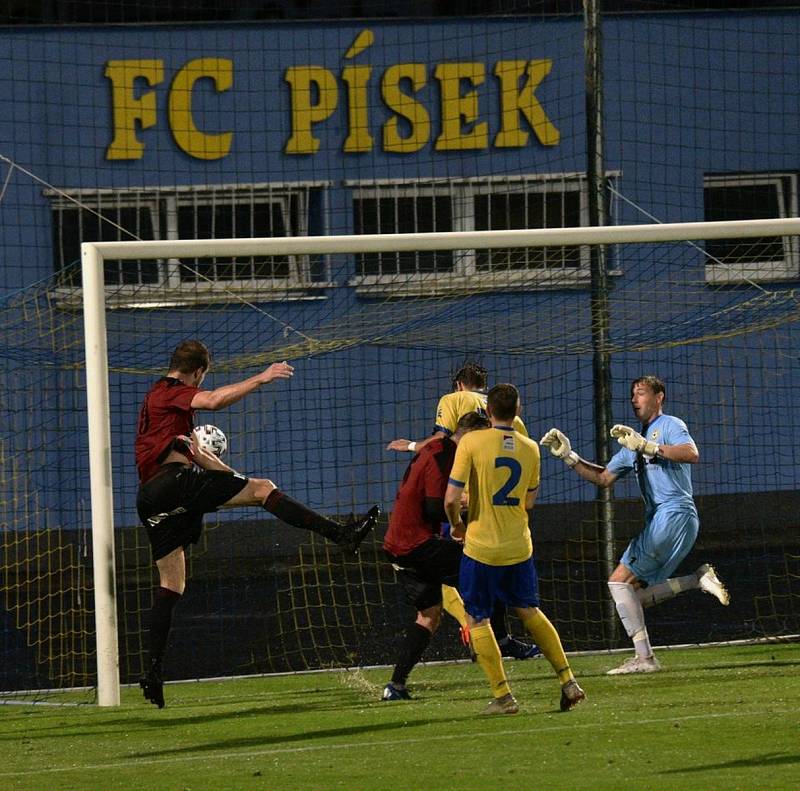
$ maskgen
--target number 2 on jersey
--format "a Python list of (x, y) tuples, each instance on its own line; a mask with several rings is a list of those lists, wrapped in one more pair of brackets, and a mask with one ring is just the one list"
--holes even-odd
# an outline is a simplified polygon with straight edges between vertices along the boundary
[(519, 505), (519, 498), (508, 496), (509, 492), (513, 490), (519, 482), (521, 477), (522, 469), (520, 462), (512, 457), (497, 457), (495, 460), (495, 469), (509, 468), (509, 476), (507, 480), (493, 496), (492, 501), (493, 505), (498, 506), (515, 506)]

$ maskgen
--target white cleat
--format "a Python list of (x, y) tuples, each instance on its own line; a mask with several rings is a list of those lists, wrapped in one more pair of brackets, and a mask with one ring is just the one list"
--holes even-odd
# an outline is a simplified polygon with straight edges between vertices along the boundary
[(661, 667), (659, 662), (653, 654), (649, 657), (644, 657), (634, 656), (629, 658), (620, 666), (611, 670), (607, 671), (607, 675), (619, 675), (639, 673), (651, 673), (660, 671)]
[(485, 715), (508, 714), (517, 714), (519, 710), (517, 702), (511, 693), (509, 693), (502, 697), (493, 699), (483, 710), (481, 714)]
[(699, 588), (704, 592), (712, 595), (716, 597), (722, 605), (727, 606), (730, 602), (730, 596), (727, 589), (717, 575), (715, 570), (710, 564), (704, 564), (695, 571), (698, 578)]

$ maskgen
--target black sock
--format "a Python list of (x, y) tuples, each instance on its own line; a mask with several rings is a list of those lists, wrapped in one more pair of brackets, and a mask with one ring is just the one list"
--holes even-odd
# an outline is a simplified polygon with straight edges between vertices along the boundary
[(491, 626), (498, 644), (510, 635), (507, 619), (507, 610), (506, 605), (498, 600), (495, 604), (490, 620)]
[(391, 680), (393, 684), (405, 685), (407, 679), (412, 669), (420, 660), (431, 640), (432, 634), (428, 629), (415, 622), (408, 627), (399, 653), (400, 658), (394, 669)]
[(287, 524), (314, 532), (337, 543), (345, 538), (345, 529), (343, 525), (319, 514), (276, 488), (267, 497), (262, 507)]
[(150, 662), (150, 667), (160, 673), (163, 658), (171, 625), (172, 611), (175, 605), (182, 595), (165, 587), (159, 587), (155, 594), (151, 615), (149, 640)]

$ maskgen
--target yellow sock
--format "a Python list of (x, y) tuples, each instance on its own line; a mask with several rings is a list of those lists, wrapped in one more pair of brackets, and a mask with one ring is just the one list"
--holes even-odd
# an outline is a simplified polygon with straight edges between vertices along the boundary
[(500, 650), (490, 624), (487, 622), (470, 628), (470, 632), (472, 644), (478, 661), (488, 680), (494, 697), (498, 699), (511, 692), (504, 669)]
[(447, 585), (442, 585), (442, 593), (443, 609), (454, 618), (455, 618), (461, 627), (465, 627), (467, 623), (463, 601), (456, 589)]
[(529, 615), (522, 616), (522, 621), (526, 629), (549, 662), (558, 676), (559, 681), (562, 685), (575, 678), (574, 677), (565, 654), (558, 634), (555, 628), (546, 616), (538, 609), (533, 609)]

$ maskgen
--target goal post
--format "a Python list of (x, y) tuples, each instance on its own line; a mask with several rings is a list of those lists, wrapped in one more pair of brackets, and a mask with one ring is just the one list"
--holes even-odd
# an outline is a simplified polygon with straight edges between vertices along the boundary
[[(216, 257), (327, 255), (447, 250), (452, 251), (567, 246), (645, 244), (759, 237), (790, 237), (800, 235), (800, 218), (722, 222), (672, 223), (642, 225), (438, 233), (149, 241), (82, 243), (83, 296), (91, 490), (91, 514), (97, 643), (98, 704), (104, 707), (120, 704), (115, 564), (108, 350), (106, 339), (106, 300), (102, 262), (106, 260), (147, 260)], [(651, 321), (653, 317), (642, 312), (641, 321)], [(465, 286), (464, 299), (473, 293)], [(631, 314), (643, 308), (632, 305)], [(628, 319), (636, 323), (638, 315)], [(614, 315), (610, 326), (613, 334)]]
[(82, 259), (84, 322), (90, 484), (97, 669), (97, 702), (99, 706), (116, 706), (120, 704), (120, 689), (116, 589), (110, 410), (103, 265), (102, 255), (95, 245), (82, 244)]
[(94, 247), (101, 260), (108, 258), (125, 260), (233, 255), (243, 256), (264, 255), (342, 254), (355, 253), (537, 247), (576, 245), (608, 245), (630, 243), (648, 243), (797, 235), (800, 230), (800, 218), (674, 223), (587, 227), (488, 231), (293, 237), (99, 242), (81, 244), (86, 264), (85, 249)]

